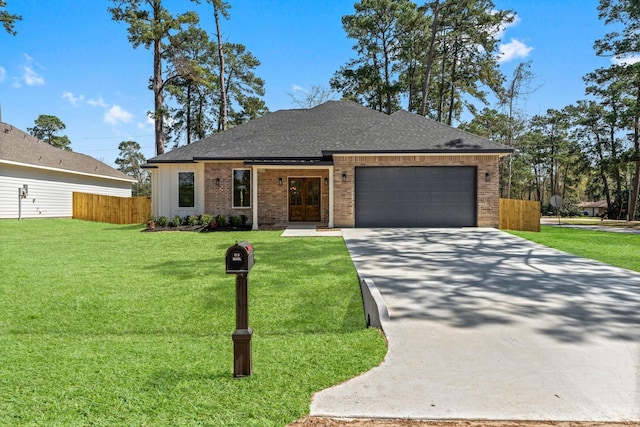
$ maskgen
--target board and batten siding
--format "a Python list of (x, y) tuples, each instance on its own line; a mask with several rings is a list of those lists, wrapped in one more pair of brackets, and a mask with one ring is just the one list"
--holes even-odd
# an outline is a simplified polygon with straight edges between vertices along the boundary
[(18, 189), (24, 185), (28, 185), (28, 197), (22, 200), (21, 213), (21, 218), (64, 217), (72, 217), (72, 192), (80, 192), (125, 197), (131, 197), (131, 182), (121, 180), (57, 170), (42, 169), (19, 165), (0, 164), (0, 218), (18, 218), (19, 208)]
[[(155, 216), (165, 216), (170, 219), (176, 215), (181, 217), (204, 214), (204, 190), (205, 184), (204, 163), (196, 163), (192, 164), (163, 164), (154, 169), (150, 169), (151, 173), (152, 187), (152, 214)], [(194, 191), (195, 201), (195, 207), (179, 207), (178, 196), (178, 174), (181, 172), (194, 172), (194, 182), (195, 186)]]

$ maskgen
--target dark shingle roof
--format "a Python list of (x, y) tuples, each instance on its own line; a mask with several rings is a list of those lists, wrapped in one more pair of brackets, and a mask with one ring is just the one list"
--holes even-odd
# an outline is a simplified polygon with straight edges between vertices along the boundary
[(203, 160), (222, 160), (237, 159), (250, 160), (273, 159), (321, 159), (335, 153), (394, 153), (413, 152), (436, 153), (511, 153), (511, 148), (406, 111), (401, 111), (388, 115), (349, 101), (330, 101), (310, 109), (280, 110), (191, 144), (150, 159), (147, 163), (184, 162)]
[(126, 181), (135, 182), (131, 177), (87, 155), (69, 151), (65, 151), (41, 141), (34, 137), (8, 124), (0, 122), (0, 162), (10, 162), (29, 165), (37, 167), (53, 169), (97, 176)]

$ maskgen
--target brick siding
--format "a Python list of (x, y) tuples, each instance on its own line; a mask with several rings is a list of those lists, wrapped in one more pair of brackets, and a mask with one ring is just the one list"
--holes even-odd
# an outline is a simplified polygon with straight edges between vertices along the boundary
[[(497, 227), (499, 223), (499, 188), (498, 155), (390, 155), (382, 156), (348, 155), (334, 155), (334, 225), (341, 227), (353, 227), (355, 223), (355, 167), (372, 166), (477, 166), (477, 225), (481, 227)], [(328, 179), (329, 169), (276, 168), (276, 169), (258, 169), (258, 224), (286, 223), (288, 219), (288, 178), (297, 177), (320, 177), (321, 193), (321, 223), (327, 225), (329, 218), (329, 191), (324, 179)], [(232, 169), (247, 169), (242, 162), (214, 162), (205, 164), (205, 213), (229, 215), (247, 215), (251, 223), (254, 208), (232, 208)], [(283, 185), (278, 184), (279, 177), (283, 179)], [(485, 180), (488, 172), (490, 180)], [(346, 181), (342, 180), (345, 173)]]
[[(288, 178), (313, 177), (320, 178), (321, 196), (321, 223), (327, 225), (329, 218), (329, 194), (328, 187), (325, 182), (329, 175), (328, 169), (258, 169), (258, 224), (275, 224), (288, 222)], [(219, 162), (205, 164), (205, 213), (229, 215), (247, 215), (251, 224), (254, 207), (248, 208), (232, 208), (232, 169), (247, 169), (242, 162), (232, 162), (226, 163)], [(220, 179), (220, 185), (216, 186), (216, 179)], [(282, 185), (277, 184), (282, 177)], [(255, 176), (251, 175), (254, 181)]]
[[(499, 190), (498, 155), (414, 155), (404, 156), (394, 155), (380, 156), (334, 155), (334, 224), (339, 227), (353, 227), (355, 223), (355, 168), (370, 166), (477, 166), (477, 226), (482, 227), (497, 227), (499, 223)], [(490, 174), (490, 181), (486, 181), (486, 173)], [(341, 178), (346, 174), (346, 182)]]

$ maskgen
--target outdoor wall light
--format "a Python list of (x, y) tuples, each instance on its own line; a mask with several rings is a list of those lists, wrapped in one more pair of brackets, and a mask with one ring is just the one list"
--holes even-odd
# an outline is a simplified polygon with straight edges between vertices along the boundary
[(345, 182), (347, 181), (347, 175), (348, 174), (344, 173), (342, 175), (342, 181)]
[(220, 178), (216, 178), (215, 183), (216, 186), (219, 187), (220, 187)]
[(324, 178), (324, 184), (327, 185), (328, 185), (329, 180), (327, 179), (329, 178)]
[(488, 183), (491, 179), (490, 174), (491, 173), (487, 172), (485, 174), (485, 179)]
[(282, 178), (278, 178), (278, 185), (281, 186), (283, 185), (283, 180)]

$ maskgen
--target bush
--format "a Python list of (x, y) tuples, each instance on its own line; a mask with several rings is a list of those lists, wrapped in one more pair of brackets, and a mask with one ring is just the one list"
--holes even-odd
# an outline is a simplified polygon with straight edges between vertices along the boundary
[(203, 214), (200, 218), (200, 224), (206, 227), (210, 226), (210, 225), (213, 220), (213, 215), (207, 214)]
[(177, 227), (181, 225), (182, 221), (180, 217), (176, 215), (176, 216), (173, 217), (170, 225), (170, 227), (172, 223), (173, 225), (173, 226)]
[(567, 217), (573, 217), (578, 216), (578, 217), (582, 216), (582, 213), (579, 207), (578, 207), (574, 204), (570, 202), (564, 202), (559, 208), (559, 210), (560, 216)]
[(248, 219), (247, 215), (242, 214), (241, 216), (240, 214), (241, 224), (243, 226), (245, 226), (247, 223)]
[(195, 215), (190, 215), (187, 219), (187, 224), (190, 226), (196, 226), (199, 224), (200, 220), (199, 216)]
[(165, 227), (168, 225), (169, 221), (167, 217), (165, 216), (161, 216), (159, 217), (158, 217), (156, 222), (159, 227)]
[(238, 227), (242, 225), (242, 222), (240, 216), (229, 216), (229, 222), (232, 227)]
[(217, 225), (219, 227), (225, 227), (227, 224), (227, 220), (225, 216), (223, 215), (218, 215), (214, 218)]

